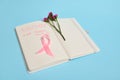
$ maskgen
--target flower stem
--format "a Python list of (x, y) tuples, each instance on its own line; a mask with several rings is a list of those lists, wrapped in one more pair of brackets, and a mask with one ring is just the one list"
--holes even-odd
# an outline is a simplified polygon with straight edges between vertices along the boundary
[(65, 41), (65, 38), (61, 32), (61, 31), (58, 30), (54, 25), (49, 22), (50, 25), (60, 34), (64, 41)]
[(62, 37), (64, 41), (66, 40), (62, 33), (59, 33)]
[(57, 23), (59, 29), (62, 34), (61, 30), (60, 25), (58, 21), (58, 19), (55, 19)]

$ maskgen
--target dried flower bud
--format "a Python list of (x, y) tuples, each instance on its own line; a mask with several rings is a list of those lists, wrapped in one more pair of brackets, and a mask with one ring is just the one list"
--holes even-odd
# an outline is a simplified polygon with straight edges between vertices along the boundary
[(51, 17), (53, 16), (53, 13), (51, 12), (49, 12), (48, 16)]
[(51, 11), (48, 15), (48, 19), (50, 19), (50, 20), (54, 21), (53, 14)]
[(45, 22), (49, 22), (48, 18), (44, 18), (43, 21)]
[(58, 15), (56, 13), (53, 17), (53, 19), (57, 19)]

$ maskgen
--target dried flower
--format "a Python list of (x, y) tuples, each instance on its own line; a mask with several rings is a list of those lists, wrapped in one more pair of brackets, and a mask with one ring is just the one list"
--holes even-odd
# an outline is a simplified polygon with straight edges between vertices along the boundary
[[(65, 42), (65, 37), (63, 35), (61, 30), (60, 25), (57, 19), (58, 17), (58, 15), (56, 13), (54, 16), (52, 12), (49, 13), (47, 18), (43, 18), (45, 19), (42, 21), (47, 22), (59, 33)], [(57, 24), (58, 28), (53, 24), (56, 23)]]

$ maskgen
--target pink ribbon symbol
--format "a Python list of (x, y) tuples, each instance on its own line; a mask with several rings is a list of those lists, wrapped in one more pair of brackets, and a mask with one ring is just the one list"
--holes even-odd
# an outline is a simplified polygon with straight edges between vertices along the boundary
[(41, 38), (41, 42), (43, 47), (39, 50), (38, 49), (37, 53), (40, 54), (44, 51), (45, 51), (47, 55), (52, 56), (53, 56), (53, 54), (50, 49), (49, 47), (50, 43), (50, 39), (48, 35), (46, 34), (44, 34)]

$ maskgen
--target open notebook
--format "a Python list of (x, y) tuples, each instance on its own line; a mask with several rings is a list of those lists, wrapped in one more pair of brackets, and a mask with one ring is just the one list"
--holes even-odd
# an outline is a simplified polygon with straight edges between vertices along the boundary
[(61, 28), (63, 34), (66, 40), (65, 42), (61, 37), (51, 26), (46, 23), (42, 21), (38, 21), (26, 24), (16, 27), (16, 30), (21, 47), (21, 49), (22, 49), (26, 64), (29, 72), (32, 72), (37, 71), (44, 68), (58, 64), (69, 61), (70, 60), (74, 58), (75, 58), (87, 55), (93, 53), (95, 53), (99, 51), (99, 49), (96, 45), (90, 38), (86, 32), (84, 30), (74, 18), (62, 18), (64, 19), (59, 19), (59, 21)]

